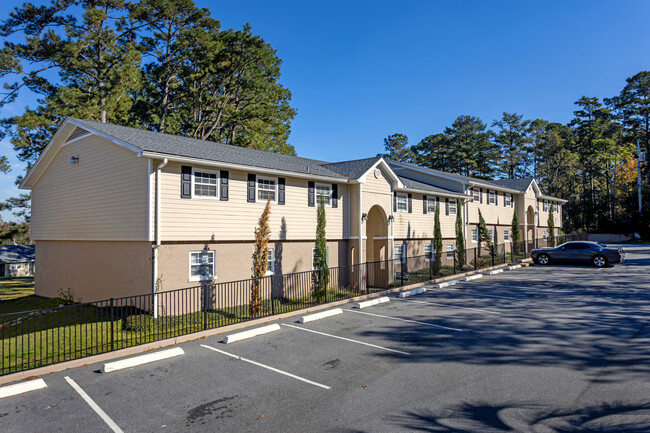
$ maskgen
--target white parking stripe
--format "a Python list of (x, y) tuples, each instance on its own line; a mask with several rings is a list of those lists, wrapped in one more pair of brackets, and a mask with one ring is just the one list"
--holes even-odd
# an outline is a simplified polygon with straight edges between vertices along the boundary
[(260, 363), (255, 361), (251, 360), (217, 349), (213, 347), (201, 344), (202, 347), (234, 358), (275, 372), (304, 382), (324, 389), (330, 389), (330, 387), (307, 379), (301, 377)]
[(115, 423), (85, 392), (74, 380), (67, 376), (64, 378), (87, 403), (106, 423), (115, 433), (124, 433)]
[(463, 307), (446, 304), (440, 303), (423, 301), (411, 300), (404, 300), (407, 302), (426, 304), (437, 305), (451, 308), (462, 309), (471, 310), (480, 312), (484, 312), (490, 314), (495, 314), (499, 315), (503, 313), (498, 312), (468, 307)]
[(410, 355), (410, 353), (392, 349), (372, 344), (356, 340), (338, 336), (318, 331), (303, 328), (293, 325), (285, 324), (281, 325), (309, 332), (342, 340), (355, 343), (372, 347), (388, 351), (402, 354), (406, 355)]
[(453, 328), (429, 323), (406, 319), (383, 315), (353, 310), (344, 310), (344, 311), (373, 316), (389, 319), (419, 324), (421, 325), (455, 331), (464, 331), (461, 329)]

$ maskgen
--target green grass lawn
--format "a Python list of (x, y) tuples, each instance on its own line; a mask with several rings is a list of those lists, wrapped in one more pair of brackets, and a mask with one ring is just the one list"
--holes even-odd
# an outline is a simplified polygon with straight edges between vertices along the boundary
[(2, 277), (0, 280), (0, 315), (5, 314), (55, 307), (64, 302), (60, 298), (47, 298), (34, 295), (34, 277)]

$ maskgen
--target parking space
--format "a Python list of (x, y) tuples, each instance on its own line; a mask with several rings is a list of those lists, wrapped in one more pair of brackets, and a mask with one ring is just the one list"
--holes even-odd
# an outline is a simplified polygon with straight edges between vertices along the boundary
[(650, 308), (650, 247), (628, 248), (628, 260), (619, 266), (598, 270), (584, 266), (557, 266), (524, 268), (404, 298), (390, 295), (390, 302), (359, 310), (345, 304), (343, 314), (300, 325), (293, 319), (279, 321), (281, 330), (225, 346), (220, 335), (181, 345), (185, 355), (112, 373), (100, 374), (98, 364), (46, 376), (47, 388), (0, 400), (0, 421), (5, 432), (50, 431), (86, 432), (209, 431), (457, 431), (576, 431), (587, 426), (610, 427), (624, 419), (636, 430), (650, 429), (650, 413), (645, 396), (650, 395), (650, 348), (647, 328)]

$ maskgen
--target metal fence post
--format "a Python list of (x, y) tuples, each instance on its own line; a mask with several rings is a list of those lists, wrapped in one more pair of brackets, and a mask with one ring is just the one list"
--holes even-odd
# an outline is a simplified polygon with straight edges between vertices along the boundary
[(477, 268), (477, 247), (475, 247), (474, 250), (474, 270), (478, 269)]
[(456, 252), (454, 249), (453, 256), (453, 273), (455, 276), (456, 272)]
[(114, 349), (114, 298), (110, 297), (110, 314), (111, 332), (110, 330), (111, 338), (111, 351), (115, 350)]
[(207, 284), (203, 284), (202, 286), (201, 284), (201, 290), (203, 317), (203, 322), (204, 330), (207, 329), (207, 292), (206, 287), (207, 289)]

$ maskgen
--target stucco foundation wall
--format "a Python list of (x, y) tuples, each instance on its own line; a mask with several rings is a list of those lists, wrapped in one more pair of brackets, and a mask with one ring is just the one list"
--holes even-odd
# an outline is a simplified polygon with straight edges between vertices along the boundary
[[(215, 283), (219, 283), (249, 279), (252, 274), (252, 256), (254, 249), (254, 242), (228, 243), (207, 242), (203, 243), (171, 243), (161, 245), (159, 252), (159, 277), (161, 281), (161, 291), (167, 291), (201, 285), (201, 281), (190, 281), (190, 252), (205, 249), (215, 251), (215, 268), (216, 274)], [(268, 246), (275, 249), (275, 274), (287, 274), (311, 270), (312, 250), (315, 242), (291, 242), (271, 241)], [(329, 267), (344, 266), (348, 264), (348, 240), (328, 242), (329, 252)]]
[(78, 302), (87, 302), (117, 297), (146, 294), (151, 292), (151, 242), (128, 242), (36, 241), (36, 259), (35, 294), (47, 297), (58, 297), (60, 289), (65, 291), (69, 288), (74, 300)]

